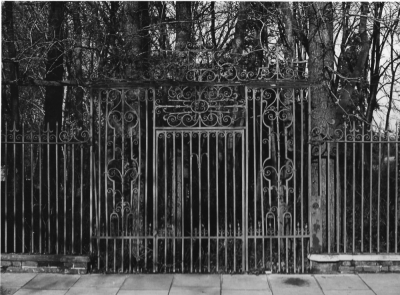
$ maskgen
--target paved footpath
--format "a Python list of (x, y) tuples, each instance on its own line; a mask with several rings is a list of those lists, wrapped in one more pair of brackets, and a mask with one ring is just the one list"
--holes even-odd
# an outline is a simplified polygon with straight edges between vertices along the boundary
[(355, 275), (351, 274), (329, 275), (262, 275), (258, 276), (250, 275), (192, 275), (174, 274), (134, 275), (74, 275), (17, 273), (2, 273), (0, 277), (1, 281), (1, 294), (14, 294), (18, 295), (29, 294), (57, 295), (70, 294), (116, 294), (120, 295), (127, 294), (139, 295), (150, 294), (158, 295), (199, 294), (233, 294), (253, 295), (264, 294), (284, 295), (288, 294), (301, 295), (370, 295), (374, 294), (381, 295), (400, 295), (400, 274), (389, 273), (385, 274), (361, 274)]

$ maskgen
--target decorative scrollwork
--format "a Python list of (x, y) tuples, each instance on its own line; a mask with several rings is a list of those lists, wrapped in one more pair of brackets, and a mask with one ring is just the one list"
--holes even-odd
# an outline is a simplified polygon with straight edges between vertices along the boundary
[(161, 97), (156, 100), (155, 113), (162, 117), (167, 126), (172, 127), (227, 127), (231, 126), (242, 117), (242, 114), (245, 109), (245, 100), (239, 97), (238, 91), (235, 87), (221, 86), (208, 86), (206, 87), (170, 87), (167, 92), (167, 97), (164, 99)]
[(200, 82), (226, 82), (250, 80), (258, 81), (281, 80), (305, 80), (307, 77), (305, 69), (307, 61), (299, 61), (285, 58), (284, 49), (279, 46), (271, 46), (267, 48), (263, 48), (263, 59), (257, 62), (256, 67), (249, 62), (247, 55), (237, 54), (233, 52), (221, 51), (202, 46), (193, 46), (188, 43), (185, 49), (177, 51), (165, 50), (159, 50), (151, 52), (148, 59), (139, 58), (141, 59), (133, 61), (138, 65), (132, 73), (132, 77), (139, 77), (143, 80), (153, 81), (166, 80)]

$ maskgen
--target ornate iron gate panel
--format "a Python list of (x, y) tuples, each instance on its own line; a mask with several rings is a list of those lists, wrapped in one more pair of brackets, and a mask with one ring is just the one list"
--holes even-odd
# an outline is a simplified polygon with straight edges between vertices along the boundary
[(274, 272), (298, 273), (307, 271), (308, 267), (306, 257), (308, 252), (309, 234), (309, 207), (307, 187), (308, 183), (308, 167), (311, 160), (307, 139), (309, 135), (309, 88), (277, 87), (246, 87), (247, 115), (246, 119), (247, 149), (247, 178), (248, 188), (246, 197), (247, 235), (246, 270), (261, 271), (265, 269)]
[(145, 272), (152, 269), (153, 245), (152, 210), (152, 174), (151, 169), (152, 153), (148, 151), (153, 149), (152, 140), (153, 129), (151, 116), (153, 95), (152, 89), (131, 88), (105, 89), (93, 89), (93, 110), (92, 115), (93, 123), (92, 136), (93, 140), (92, 155), (92, 167), (93, 183), (92, 187), (93, 209), (94, 236), (96, 243), (98, 268), (114, 272)]
[(156, 138), (155, 160), (155, 214), (154, 226), (158, 229), (157, 233), (155, 253), (157, 258), (156, 265), (156, 270), (160, 271), (187, 272), (213, 272), (221, 270), (239, 272), (244, 271), (244, 236), (243, 231), (245, 219), (244, 211), (245, 189), (245, 139), (244, 129), (202, 129), (157, 130), (155, 134)]

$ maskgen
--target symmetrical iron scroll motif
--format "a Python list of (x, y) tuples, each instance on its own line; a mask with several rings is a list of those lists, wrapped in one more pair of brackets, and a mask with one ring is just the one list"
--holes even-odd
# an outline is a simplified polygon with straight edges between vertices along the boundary
[(170, 86), (167, 91), (167, 96), (163, 98), (162, 91), (158, 91), (158, 96), (155, 102), (155, 111), (157, 115), (162, 117), (168, 127), (232, 127), (239, 119), (244, 119), (245, 109), (245, 104), (244, 97), (239, 94), (238, 87), (226, 86), (192, 86), (176, 87)]
[[(296, 271), (306, 268), (303, 257), (308, 252), (303, 242), (309, 238), (308, 223), (308, 204), (305, 197), (304, 180), (306, 176), (305, 153), (307, 149), (303, 135), (308, 134), (307, 117), (303, 111), (307, 108), (309, 92), (307, 88), (301, 89), (274, 87), (268, 88), (248, 87), (246, 100), (248, 107), (247, 143), (249, 148), (248, 177), (248, 221), (249, 251), (255, 253), (254, 258), (250, 256), (248, 267), (256, 267), (259, 260), (267, 266), (275, 265), (277, 270), (286, 272), (290, 271), (289, 267)], [(300, 245), (299, 249), (295, 250), (296, 244)], [(277, 264), (273, 261), (281, 261)]]

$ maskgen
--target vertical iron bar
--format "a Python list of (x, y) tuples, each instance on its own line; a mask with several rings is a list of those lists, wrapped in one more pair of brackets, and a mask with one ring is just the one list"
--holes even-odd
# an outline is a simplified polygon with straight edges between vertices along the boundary
[[(279, 120), (279, 116), (276, 116), (276, 123), (277, 129), (276, 133), (277, 151), (277, 164), (276, 171), (279, 171), (280, 171), (281, 167), (280, 144), (280, 135)], [(280, 273), (281, 271), (281, 225), (279, 221), (278, 222), (278, 269)], [(278, 191), (277, 190), (278, 200), (278, 214), (280, 214), (281, 210), (281, 201), (279, 200), (280, 196), (279, 197), (281, 187), (282, 185), (282, 181), (280, 173), (278, 172), (277, 174), (278, 181), (277, 185)], [(279, 99), (277, 99), (276, 102), (277, 106), (276, 107), (276, 111), (279, 115), (280, 108), (279, 107)], [(278, 97), (280, 97), (280, 90), (277, 89)]]
[(175, 273), (176, 250), (176, 209), (177, 205), (176, 190), (176, 183), (177, 179), (176, 174), (176, 159), (177, 161), (176, 154), (176, 141), (175, 143), (177, 133), (174, 131), (172, 135), (173, 143), (173, 147), (172, 151), (173, 153), (173, 157), (172, 161), (173, 163), (172, 180), (173, 210), (173, 229), (172, 227), (173, 233), (173, 272)]
[[(399, 190), (398, 186), (399, 182), (395, 181), (395, 252), (397, 255), (398, 251), (398, 201), (399, 203), (398, 194)], [(395, 180), (399, 179), (399, 174), (398, 176), (399, 169), (398, 165), (399, 161), (399, 148), (398, 150), (400, 138), (399, 123), (397, 123), (396, 125), (395, 150), (396, 148), (395, 155)]]
[(17, 154), (15, 142), (16, 142), (16, 134), (17, 130), (15, 129), (16, 127), (15, 122), (14, 120), (13, 139), (14, 142), (13, 147), (13, 176), (14, 174), (13, 180), (14, 206), (13, 224), (14, 238), (14, 243), (13, 245), (15, 254), (17, 251), (17, 204), (16, 185), (17, 170), (16, 161), (16, 157), (17, 159), (16, 152)]
[[(124, 199), (121, 199), (122, 207), (121, 213), (122, 217), (121, 222), (122, 226), (122, 230), (121, 237), (122, 235), (121, 244), (121, 270), (124, 271), (124, 251), (125, 241), (124, 237), (126, 234), (126, 230), (124, 226), (125, 225), (124, 218), (124, 201), (125, 201), (124, 197), (125, 181), (124, 177), (125, 173), (125, 102), (126, 98), (125, 91), (121, 89), (121, 95), (122, 117), (121, 119), (122, 123), (121, 146), (120, 148), (122, 161), (121, 174), (122, 175), (121, 180), (121, 197)], [(99, 123), (99, 144), (100, 142), (100, 121)], [(100, 113), (98, 113), (98, 114), (100, 118)], [(100, 107), (100, 103), (99, 101), (99, 105)]]
[(296, 103), (295, 92), (293, 88), (292, 93), (292, 110), (293, 116), (292, 120), (293, 124), (292, 131), (293, 129), (293, 169), (294, 173), (293, 178), (293, 186), (294, 190), (293, 201), (293, 209), (294, 211), (293, 220), (291, 220), (293, 230), (290, 234), (294, 235), (293, 240), (293, 254), (294, 260), (293, 258), (294, 263), (293, 268), (294, 273), (296, 273), (296, 235), (297, 237), (296, 228), (297, 213), (296, 208), (296, 197), (297, 183), (296, 179), (297, 175), (296, 162), (296, 152), (297, 148), (296, 133), (296, 106), (295, 101)]
[(355, 175), (355, 168), (356, 164), (355, 153), (356, 140), (355, 125), (355, 121), (353, 121), (353, 138), (352, 136), (353, 144), (352, 143), (353, 150), (352, 148), (353, 152), (353, 179), (352, 183), (353, 197), (352, 224), (352, 252), (355, 253), (355, 207), (355, 188), (356, 184)]
[(219, 177), (218, 173), (219, 169), (219, 162), (218, 164), (219, 158), (219, 152), (218, 148), (219, 142), (219, 135), (220, 135), (218, 131), (216, 131), (216, 216), (217, 236), (217, 243), (216, 252), (217, 250), (216, 257), (217, 261), (216, 262), (216, 267), (217, 273), (219, 270), (219, 237), (220, 235), (219, 224)]
[(202, 232), (201, 214), (202, 216), (201, 207), (201, 201), (202, 197), (201, 192), (201, 165), (202, 161), (201, 144), (201, 138), (202, 134), (203, 133), (199, 132), (198, 145), (198, 179), (199, 207), (199, 238), (198, 236), (199, 244), (199, 274), (201, 271), (201, 254), (202, 246), (201, 248), (202, 242), (202, 238), (201, 240), (202, 235), (201, 230)]
[(181, 218), (181, 237), (182, 245), (181, 256), (182, 254), (181, 263), (181, 268), (182, 274), (184, 271), (184, 247), (185, 241), (184, 236), (185, 238), (184, 225), (184, 206), (185, 200), (184, 179), (184, 133), (182, 130), (181, 135), (181, 185), (181, 207), (182, 211)]
[[(39, 150), (39, 217), (38, 221), (39, 225), (39, 252), (43, 254), (42, 249), (42, 149), (40, 144), (38, 148)], [(41, 138), (42, 140), (40, 129), (39, 130), (39, 140), (41, 143)], [(14, 152), (14, 156), (15, 158), (15, 154)]]
[(369, 243), (370, 241), (369, 250), (371, 254), (372, 252), (372, 185), (373, 181), (372, 177), (373, 163), (373, 137), (372, 130), (371, 126), (369, 126), (370, 138), (371, 143), (370, 144), (370, 163), (369, 168), (370, 172), (370, 176), (369, 189), (370, 187), (369, 196), (370, 200), (369, 215)]
[[(22, 206), (22, 224), (21, 222), (22, 228), (22, 248), (21, 252), (24, 253), (25, 251), (25, 144), (23, 143), (22, 146), (22, 154), (21, 159), (22, 159), (21, 163), (22, 179)], [(25, 142), (25, 131), (24, 124), (22, 124), (22, 142), (24, 142)]]
[[(34, 187), (33, 182), (34, 184), (33, 164), (33, 129), (31, 129), (31, 150), (30, 148), (31, 154), (30, 152), (31, 160), (31, 186), (31, 233), (31, 253), (34, 253), (34, 196), (33, 198), (34, 192)], [(7, 144), (5, 147), (7, 151)], [(7, 158), (7, 152), (6, 153), (6, 160)], [(7, 237), (7, 231), (6, 233), (6, 239)], [(5, 206), (5, 208), (6, 210), (7, 206)], [(8, 195), (6, 194), (5, 194), (6, 196)], [(7, 199), (8, 198), (4, 199), (7, 200)]]
[(64, 165), (63, 170), (64, 168), (64, 175), (63, 173), (64, 180), (63, 184), (64, 184), (63, 188), (64, 194), (64, 238), (63, 243), (64, 255), (66, 255), (66, 251), (67, 241), (66, 237), (67, 225), (66, 227), (67, 219), (67, 186), (66, 182), (67, 176), (67, 158), (67, 147), (65, 143), (64, 144), (63, 156), (64, 160)]
[[(109, 122), (108, 118), (109, 114), (108, 108), (109, 98), (109, 94), (107, 91), (106, 95), (105, 104), (105, 121), (104, 123), (105, 127), (104, 140), (105, 138), (104, 147), (104, 171), (105, 169), (104, 178), (104, 184), (105, 188), (104, 192), (105, 204), (105, 224), (106, 222), (105, 229), (105, 233), (106, 237), (110, 236), (109, 217), (108, 208), (109, 210), (108, 199), (108, 171), (106, 170), (109, 162), (108, 155), (108, 126)], [(106, 269), (109, 269), (109, 257), (108, 253), (109, 249), (109, 239), (107, 238), (105, 242), (106, 244), (106, 252), (105, 259)], [(99, 91), (99, 100), (101, 103), (101, 91)]]
[(90, 245), (90, 252), (94, 251), (93, 250), (93, 245), (92, 240), (93, 236), (92, 231), (92, 221), (93, 217), (92, 213), (93, 207), (92, 209), (93, 203), (93, 173), (93, 139), (94, 141), (93, 134), (93, 126), (94, 122), (93, 113), (93, 93), (91, 93), (90, 100), (90, 138), (91, 142), (90, 147), (90, 218), (89, 225)]
[(361, 252), (364, 252), (364, 204), (364, 150), (365, 144), (364, 140), (365, 136), (365, 123), (363, 123), (362, 126), (362, 137), (361, 137), (363, 141), (361, 144), (361, 150), (362, 148), (361, 155), (362, 156), (361, 163)]
[(211, 236), (210, 229), (210, 186), (211, 188), (210, 179), (210, 158), (211, 154), (210, 149), (210, 138), (211, 134), (209, 131), (207, 134), (207, 183), (208, 193), (207, 191), (208, 201), (208, 220), (207, 224), (208, 242), (208, 272), (210, 272), (210, 254), (211, 256), (210, 247), (210, 234)]
[(336, 236), (337, 240), (336, 251), (338, 253), (340, 253), (340, 203), (339, 205), (340, 200), (339, 199), (340, 183), (339, 178), (340, 180), (339, 167), (339, 152), (340, 146), (339, 142), (340, 141), (336, 142), (336, 148), (337, 148), (335, 157), (336, 159), (336, 195), (336, 223)]
[[(242, 173), (242, 180), (241, 178), (242, 186), (242, 199), (241, 197), (242, 205), (242, 213), (241, 217), (242, 225), (241, 229), (242, 239), (242, 266), (241, 271), (243, 272), (246, 270), (245, 265), (246, 267), (247, 255), (246, 257), (247, 249), (247, 236), (246, 231), (247, 225), (246, 221), (247, 217), (245, 214), (247, 206), (247, 193), (246, 195), (247, 187), (247, 182), (245, 171), (245, 166), (247, 172), (247, 165), (245, 157), (248, 153), (247, 152), (247, 148), (245, 151), (245, 147), (247, 147), (248, 142), (245, 143), (245, 135), (242, 131), (242, 146), (241, 150), (242, 154), (241, 158), (242, 160), (242, 167), (241, 171)], [(245, 87), (245, 91), (247, 94), (247, 87)], [(247, 107), (247, 99), (246, 102), (246, 110), (248, 110)], [(246, 123), (246, 129), (248, 125)], [(247, 114), (246, 117), (247, 119)]]
[[(244, 190), (242, 198), (245, 197), (245, 202), (243, 202), (244, 206), (242, 206), (243, 210), (242, 215), (243, 221), (243, 225), (242, 230), (244, 242), (243, 257), (243, 271), (248, 271), (249, 267), (248, 266), (248, 240), (247, 236), (248, 228), (248, 200), (249, 196)], [(248, 90), (249, 90), (247, 86), (245, 86), (245, 102), (247, 111), (245, 117), (246, 123), (245, 121), (246, 133), (246, 148), (244, 153), (243, 158), (246, 157), (246, 172), (245, 178), (246, 188), (247, 190), (247, 182), (249, 179), (249, 151), (248, 153), (250, 136), (249, 133), (249, 120), (250, 112), (248, 106)], [(243, 154), (244, 149), (242, 149)]]
[[(144, 225), (145, 229), (145, 233), (144, 234), (146, 237), (144, 243), (145, 241), (145, 258), (144, 256), (145, 264), (145, 268), (147, 268), (147, 244), (148, 240), (147, 236), (149, 235), (148, 230), (148, 212), (147, 208), (148, 204), (147, 196), (148, 192), (148, 181), (149, 177), (148, 172), (148, 158), (149, 154), (148, 139), (148, 114), (149, 110), (148, 107), (148, 89), (146, 89), (145, 92), (145, 151), (146, 149), (145, 158), (145, 168), (144, 166), (145, 171), (144, 192), (145, 205), (144, 214), (145, 223)], [(155, 159), (152, 160), (155, 161)]]
[[(83, 213), (83, 164), (83, 144), (80, 144), (80, 188), (80, 254), (84, 253), (83, 252), (83, 240), (82, 242), (83, 236), (83, 219), (82, 221)], [(106, 257), (108, 256), (107, 254)]]
[(300, 144), (301, 154), (300, 158), (301, 172), (300, 194), (301, 210), (301, 225), (299, 234), (301, 235), (301, 251), (302, 255), (301, 259), (302, 267), (302, 273), (304, 273), (304, 235), (303, 231), (304, 227), (303, 212), (303, 204), (304, 186), (304, 182), (303, 180), (305, 176), (304, 173), (304, 155), (305, 157), (304, 148), (304, 142), (306, 142), (306, 139), (304, 135), (305, 122), (304, 117), (304, 103), (305, 103), (303, 95), (303, 91), (304, 90), (300, 89), (300, 94), (301, 116), (301, 131)]
[(348, 125), (345, 125), (344, 132), (344, 179), (344, 203), (343, 208), (344, 208), (343, 212), (344, 216), (343, 229), (343, 237), (344, 243), (343, 241), (344, 249), (344, 253), (348, 252), (347, 251), (347, 227), (346, 229), (347, 223), (347, 219), (346, 221), (347, 213), (347, 166), (347, 131)]
[(190, 167), (189, 171), (190, 175), (190, 225), (190, 246), (191, 244), (190, 251), (190, 271), (192, 274), (193, 270), (193, 237), (194, 239), (193, 232), (193, 200), (192, 195), (193, 197), (192, 184), (193, 186), (192, 180), (193, 182), (192, 176), (193, 166), (192, 162), (193, 156), (192, 144), (193, 138), (194, 133), (190, 132), (189, 136), (190, 144)]
[(228, 242), (227, 238), (228, 230), (227, 221), (228, 217), (227, 206), (227, 145), (229, 133), (225, 132), (224, 145), (224, 189), (225, 199), (224, 206), (225, 210), (224, 214), (225, 230), (225, 265), (224, 265), (226, 270), (227, 269), (228, 261), (227, 262)]
[(47, 123), (47, 132), (48, 130), (47, 137), (47, 143), (48, 141), (47, 148), (47, 173), (48, 199), (48, 213), (47, 226), (48, 246), (48, 253), (50, 253), (51, 247), (50, 240), (51, 242), (50, 235), (51, 230), (50, 215), (50, 193), (51, 195), (50, 186), (50, 143), (49, 145), (50, 139), (50, 134), (49, 123)]
[[(286, 213), (285, 211), (282, 215), (283, 225), (283, 229), (282, 234), (287, 237), (286, 238), (286, 248), (285, 252), (286, 262), (286, 273), (290, 272), (289, 271), (289, 247), (289, 239), (287, 235), (292, 233), (287, 233), (285, 230), (285, 221)], [(287, 127), (283, 126), (284, 140), (285, 151), (284, 149), (285, 157), (285, 159), (289, 159), (288, 150), (288, 140), (287, 136), (288, 132), (286, 131), (291, 127)], [(285, 199), (287, 206), (289, 203), (289, 189), (286, 189), (286, 201)], [(289, 188), (289, 180), (285, 180), (286, 184), (286, 188)], [(294, 147), (293, 145), (293, 149), (294, 151)], [(294, 162), (293, 165), (295, 165)]]
[[(157, 191), (158, 183), (158, 168), (156, 164), (158, 160), (157, 155), (158, 157), (158, 136), (159, 132), (155, 131), (153, 136), (153, 143), (155, 146), (155, 148), (153, 148), (153, 196), (154, 194), (153, 201), (153, 238), (154, 236), (153, 243), (153, 272), (157, 272), (157, 253), (158, 245), (157, 230), (158, 232), (157, 223), (157, 209), (158, 189)], [(153, 114), (153, 126), (155, 126), (155, 116), (156, 110), (154, 107)], [(154, 106), (155, 104), (155, 100), (153, 100)]]
[[(95, 178), (95, 181), (98, 181), (98, 193), (94, 196), (98, 198), (99, 199), (95, 202), (98, 202), (98, 211), (96, 214), (96, 222), (97, 226), (96, 227), (97, 232), (96, 234), (97, 238), (96, 241), (98, 257), (98, 267), (100, 267), (100, 241), (99, 236), (101, 236), (101, 119), (100, 121), (101, 115), (101, 92), (99, 92), (98, 101), (98, 109), (97, 114), (98, 112), (98, 178)], [(122, 119), (123, 121), (123, 116)], [(96, 183), (95, 186), (97, 185)]]
[(253, 206), (254, 210), (253, 222), (254, 248), (254, 267), (257, 268), (257, 237), (256, 239), (257, 233), (257, 164), (256, 143), (256, 90), (253, 90), (253, 99), (252, 97), (253, 103), (253, 139), (252, 143), (253, 147), (253, 168), (254, 166), (253, 175), (253, 192), (254, 202)]
[(389, 253), (389, 244), (390, 246), (389, 237), (389, 231), (390, 223), (389, 216), (390, 216), (389, 212), (390, 208), (390, 200), (389, 195), (390, 197), (390, 143), (389, 139), (390, 139), (388, 132), (386, 135), (387, 135), (386, 142), (387, 140), (387, 213), (386, 211), (387, 219), (386, 227), (387, 231), (387, 253)]
[(327, 145), (327, 159), (326, 157), (327, 165), (327, 173), (326, 190), (328, 205), (327, 211), (328, 223), (327, 231), (328, 241), (328, 254), (330, 254), (331, 250), (331, 217), (330, 219), (331, 211), (331, 200), (329, 196), (330, 194), (330, 189), (332, 189), (334, 188), (330, 188), (329, 184), (330, 182), (330, 143), (328, 138)]
[(379, 254), (380, 250), (380, 201), (381, 181), (381, 166), (382, 146), (382, 139), (381, 134), (382, 136), (381, 129), (379, 129), (379, 151), (378, 158), (379, 162), (378, 178), (378, 202), (377, 225), (377, 251)]
[(168, 209), (167, 196), (168, 191), (167, 190), (167, 137), (168, 133), (164, 131), (164, 258), (165, 268), (167, 265), (167, 239), (168, 229), (167, 224), (168, 220), (167, 209)]
[[(399, 190), (399, 182), (395, 181), (396, 185), (394, 198), (395, 200), (394, 205), (395, 211), (394, 226), (394, 253), (398, 254), (397, 253), (397, 252), (398, 242), (397, 244), (399, 232), (398, 231), (398, 223), (397, 225), (399, 218), (398, 219), (399, 198), (399, 194), (398, 196)], [(399, 179), (399, 152), (400, 136), (400, 132), (399, 127), (400, 123), (396, 123), (396, 132), (395, 143), (396, 147), (395, 168), (396, 174), (394, 179)]]
[[(113, 252), (112, 250), (113, 256), (113, 267), (115, 273), (116, 271), (116, 240), (115, 235), (117, 235), (119, 234), (117, 231), (117, 234), (115, 232), (115, 228), (114, 226), (114, 231), (113, 236), (114, 234), (113, 241)], [(113, 156), (112, 160), (116, 159), (116, 137), (117, 135), (114, 128), (113, 133), (112, 141), (113, 149)], [(113, 203), (113, 208), (112, 210), (114, 211), (116, 207), (116, 197), (115, 199), (116, 193), (116, 185), (115, 180), (112, 181)], [(107, 99), (109, 98), (110, 92), (108, 92), (107, 95)], [(110, 216), (110, 226), (112, 222)], [(100, 93), (99, 95), (99, 100), (100, 98)], [(117, 223), (118, 225), (120, 224), (118, 223)], [(119, 230), (119, 228), (116, 229)]]
[(262, 250), (262, 266), (264, 269), (265, 265), (265, 244), (264, 240), (265, 230), (264, 225), (265, 227), (264, 212), (264, 201), (263, 180), (263, 175), (262, 171), (263, 171), (262, 167), (263, 161), (262, 153), (263, 149), (262, 144), (263, 146), (263, 138), (262, 134), (263, 128), (263, 99), (264, 94), (262, 89), (260, 89), (260, 111), (259, 122), (260, 120), (259, 129), (259, 162), (260, 168), (258, 172), (260, 176), (260, 188), (261, 210), (261, 222)]
[(59, 252), (59, 217), (58, 213), (59, 209), (59, 205), (58, 201), (59, 197), (59, 173), (58, 156), (59, 142), (58, 144), (59, 137), (58, 126), (58, 122), (56, 122), (56, 142), (55, 147), (56, 151), (56, 159), (55, 157), (56, 165), (56, 184), (55, 182), (56, 188), (56, 254), (60, 253)]
[[(5, 152), (6, 174), (6, 178), (4, 186), (5, 192), (4, 198), (5, 202), (4, 211), (5, 209), (4, 216), (5, 223), (4, 226), (4, 253), (8, 253), (8, 239), (9, 241), (8, 232), (8, 209), (7, 211), (8, 204), (7, 199), (8, 201), (8, 175), (9, 171), (8, 163), (7, 158), (8, 160), (8, 147), (7, 140), (8, 134), (7, 121), (5, 124), (5, 133), (4, 140), (5, 138), (4, 144), (5, 142), (4, 148)], [(31, 250), (33, 254), (33, 247), (33, 234), (34, 236), (33, 227), (33, 192), (31, 192), (31, 226), (31, 234), (32, 241), (31, 243), (32, 245)], [(32, 150), (33, 146), (31, 143), (31, 168), (32, 166), (33, 168), (32, 162), (33, 164), (33, 157)], [(31, 191), (33, 190), (33, 185), (32, 168), (31, 169)], [(31, 141), (33, 141), (32, 133), (32, 129), (31, 132)]]
[(233, 271), (236, 272), (236, 242), (237, 238), (236, 233), (236, 221), (237, 223), (236, 216), (236, 170), (237, 172), (236, 165), (236, 148), (235, 150), (236, 144), (236, 132), (232, 132), (232, 143), (233, 167), (232, 171), (233, 173), (233, 215), (234, 213), (233, 222), (233, 226), (234, 230), (233, 237), (234, 257), (234, 262)]
[(17, 237), (16, 230), (16, 219), (17, 221), (16, 214), (16, 197), (17, 199), (16, 192), (16, 172), (17, 168), (16, 163), (16, 143), (15, 145), (16, 139), (16, 125), (14, 120), (13, 125), (13, 143), (14, 141), (13, 148), (13, 196), (14, 194), (13, 203), (13, 245), (14, 253), (16, 253), (17, 252), (16, 247), (16, 241)]
[[(309, 86), (308, 91), (308, 128), (307, 132), (308, 142), (308, 190), (308, 196), (312, 196), (312, 183), (311, 176), (312, 166), (312, 162), (311, 157), (312, 159), (311, 140), (312, 140), (311, 135), (311, 104), (312, 100), (310, 88)], [(310, 227), (311, 228), (312, 224), (311, 224), (310, 203), (310, 198), (308, 198), (308, 216), (307, 220)], [(304, 248), (302, 248), (302, 255), (303, 255), (302, 259), (303, 263), (302, 267), (304, 272)], [(302, 227), (301, 229), (304, 234), (304, 228), (302, 223)], [(306, 234), (308, 234), (307, 231)]]
[[(137, 223), (139, 223), (139, 230), (137, 230), (137, 236), (146, 235), (142, 233), (142, 229), (140, 224), (140, 220), (144, 220), (140, 216), (141, 213), (140, 202), (142, 195), (141, 188), (142, 172), (141, 174), (142, 160), (142, 134), (141, 129), (142, 131), (141, 116), (140, 99), (138, 96), (138, 106), (137, 104), (138, 111), (138, 132), (137, 136), (138, 146), (138, 176), (137, 185), (138, 189), (137, 208)], [(133, 150), (133, 145), (132, 126), (130, 130), (131, 132), (131, 141), (130, 145), (131, 149), (131, 159), (135, 158), (134, 157)], [(131, 271), (131, 261), (132, 239), (129, 239), (130, 250), (130, 254), (129, 271)], [(139, 239), (137, 239), (136, 242), (137, 258), (140, 254)], [(137, 260), (136, 265), (137, 272), (139, 272), (139, 264)], [(133, 209), (132, 202), (131, 203), (131, 210)], [(132, 220), (133, 223), (133, 217)]]
[(71, 240), (71, 250), (72, 254), (75, 254), (75, 244), (74, 246), (75, 241), (74, 237), (75, 231), (75, 224), (74, 220), (75, 216), (75, 191), (75, 147), (74, 143), (72, 146), (71, 144), (72, 154), (72, 179), (72, 191), (71, 195), (72, 201), (71, 207), (72, 205), (71, 215), (72, 213), (71, 220), (72, 224), (71, 225), (72, 229)]

